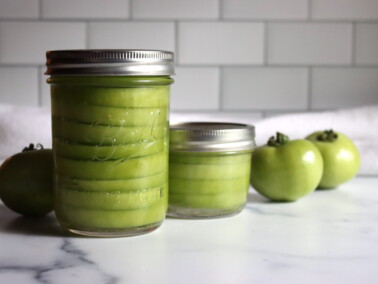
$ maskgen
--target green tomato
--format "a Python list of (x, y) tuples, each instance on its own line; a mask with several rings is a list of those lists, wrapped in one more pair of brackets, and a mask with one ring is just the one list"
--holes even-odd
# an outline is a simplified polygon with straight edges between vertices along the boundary
[(316, 131), (305, 138), (313, 142), (320, 151), (324, 164), (324, 168), (322, 177), (318, 186), (318, 188), (334, 188), (354, 177), (358, 172), (360, 165), (360, 156), (356, 147), (352, 141), (348, 137), (341, 133), (330, 130), (326, 131)]
[(251, 180), (251, 184), (256, 190), (260, 194), (274, 201), (294, 201), (314, 191), (318, 184), (322, 175), (323, 165), (321, 154), (314, 144), (307, 140), (295, 140), (289, 141), (287, 136), (277, 132), (277, 138), (271, 137), (266, 146), (260, 147), (255, 150), (252, 155)]
[(51, 149), (35, 149), (32, 143), (29, 148), (25, 148), (23, 152), (14, 155), (7, 159), (0, 167), (0, 197), (5, 205), (12, 210), (20, 214), (27, 216), (43, 216), (53, 210), (53, 155)]

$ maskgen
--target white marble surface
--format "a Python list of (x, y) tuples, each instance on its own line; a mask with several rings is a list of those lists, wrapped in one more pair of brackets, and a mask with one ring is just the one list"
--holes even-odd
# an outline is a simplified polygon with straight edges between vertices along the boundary
[(355, 179), (335, 190), (317, 191), (295, 203), (270, 203), (252, 191), (247, 206), (241, 214), (228, 218), (208, 220), (189, 220), (167, 219), (159, 229), (146, 235), (127, 238), (102, 239), (78, 237), (65, 234), (57, 224), (53, 214), (44, 219), (36, 220), (19, 217), (0, 204), (0, 283), (9, 283), (13, 284), (58, 283), (70, 284), (79, 283), (103, 284), (118, 283), (162, 283), (166, 284), (221, 283), (240, 284), (249, 283), (377, 283), (378, 255), (378, 178), (359, 178)]

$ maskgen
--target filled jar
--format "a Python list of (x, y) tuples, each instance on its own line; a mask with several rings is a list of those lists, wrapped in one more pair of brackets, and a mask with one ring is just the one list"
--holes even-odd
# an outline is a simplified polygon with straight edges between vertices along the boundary
[(254, 127), (250, 125), (230, 123), (195, 122), (172, 125), (170, 129), (169, 182), (169, 204), (168, 215), (172, 217), (185, 218), (210, 218), (238, 214), (246, 204), (248, 194), (252, 151), (255, 146), (254, 137)]
[(173, 60), (173, 53), (167, 51), (145, 50), (60, 50), (47, 52), (47, 73), (50, 77), (47, 81), (51, 87), (52, 133), (55, 168), (55, 213), (60, 224), (66, 229), (74, 233), (90, 236), (106, 237), (135, 235), (151, 231), (159, 227), (165, 217), (168, 204), (168, 165), (169, 103), (170, 85), (173, 81), (170, 76), (174, 73)]

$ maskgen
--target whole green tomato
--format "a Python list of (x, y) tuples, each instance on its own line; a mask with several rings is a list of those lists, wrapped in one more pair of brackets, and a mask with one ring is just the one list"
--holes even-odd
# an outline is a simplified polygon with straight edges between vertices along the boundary
[(0, 198), (7, 207), (20, 214), (27, 216), (43, 216), (53, 210), (53, 155), (51, 149), (35, 149), (33, 144), (30, 144), (29, 148), (25, 148), (22, 152), (14, 155), (7, 159), (0, 167)]
[(306, 137), (306, 138), (314, 143), (319, 150), (322, 156), (324, 164), (324, 168), (322, 177), (318, 186), (318, 188), (334, 188), (354, 177), (358, 172), (360, 165), (360, 156), (356, 147), (352, 141), (348, 137), (341, 133), (330, 130), (318, 131), (313, 133)]
[(252, 155), (251, 180), (251, 185), (262, 195), (274, 201), (294, 201), (310, 193), (316, 189), (322, 175), (323, 167), (323, 162), (320, 152), (314, 144), (307, 140), (294, 140), (290, 141), (286, 135), (277, 132), (277, 138), (271, 137), (266, 146), (255, 149)]

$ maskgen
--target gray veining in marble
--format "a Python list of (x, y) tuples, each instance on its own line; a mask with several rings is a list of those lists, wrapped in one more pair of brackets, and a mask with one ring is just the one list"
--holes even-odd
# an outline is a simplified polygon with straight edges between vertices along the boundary
[[(99, 265), (88, 258), (87, 254), (74, 245), (68, 238), (63, 238), (59, 240), (60, 243), (54, 251), (55, 257), (47, 264), (38, 264), (38, 255), (33, 256), (35, 264), (33, 263), (26, 264), (26, 263), (17, 264), (17, 263), (1, 265), (0, 268), (0, 280), (3, 274), (12, 274), (18, 276), (23, 275), (35, 283), (47, 284), (56, 283), (69, 283), (73, 280), (77, 283), (96, 283), (113, 284), (120, 283), (118, 278), (103, 271)], [(42, 251), (41, 254), (50, 253), (47, 251)], [(8, 283), (16, 283), (12, 281)]]
[(251, 191), (245, 210), (237, 216), (210, 220), (189, 220), (167, 219), (159, 229), (151, 233), (136, 237), (104, 239), (77, 237), (64, 232), (57, 223), (53, 214), (41, 219), (36, 220), (20, 217), (0, 204), (0, 283), (31, 284), (122, 283), (141, 284), (150, 283), (167, 284), (218, 283), (223, 284), (280, 283), (333, 283), (377, 283), (375, 277), (378, 265), (378, 178), (357, 178), (335, 190), (317, 191), (297, 202), (287, 203), (273, 203)]

